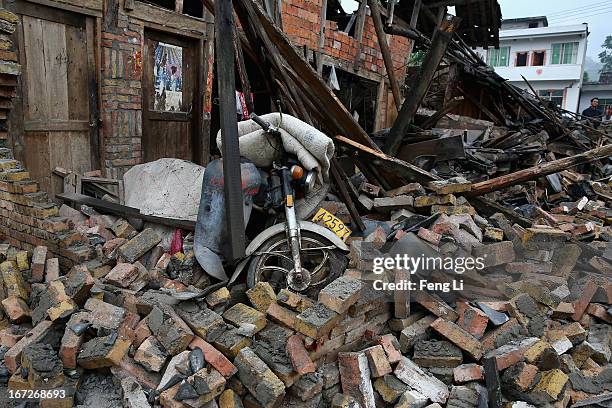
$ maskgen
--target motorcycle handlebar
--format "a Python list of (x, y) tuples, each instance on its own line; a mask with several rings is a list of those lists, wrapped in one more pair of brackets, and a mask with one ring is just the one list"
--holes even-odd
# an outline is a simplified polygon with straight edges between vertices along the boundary
[(261, 126), (264, 131), (269, 131), (271, 127), (271, 123), (267, 122), (254, 113), (250, 113), (250, 118), (260, 126)]

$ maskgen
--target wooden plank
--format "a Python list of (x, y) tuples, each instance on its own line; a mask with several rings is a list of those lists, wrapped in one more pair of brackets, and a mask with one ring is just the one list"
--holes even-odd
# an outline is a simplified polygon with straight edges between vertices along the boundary
[(357, 52), (355, 58), (354, 64), (354, 69), (358, 70), (361, 64), (361, 56), (363, 48), (363, 33), (367, 14), (366, 12), (367, 0), (361, 0), (359, 7), (357, 11), (357, 18), (355, 34), (355, 38), (357, 42)]
[(89, 120), (42, 120), (32, 121), (28, 120), (24, 122), (24, 127), (26, 131), (85, 131), (89, 131)]
[(51, 171), (48, 132), (26, 132), (24, 135), (24, 141), (27, 148), (23, 149), (24, 159), (24, 164), (34, 179), (40, 183), (41, 190), (52, 193), (51, 184)]
[(191, 231), (195, 229), (195, 221), (168, 218), (141, 214), (139, 209), (118, 204), (76, 193), (63, 193), (56, 195), (56, 198), (68, 203), (80, 205), (87, 205), (104, 214), (112, 214), (120, 217), (141, 219), (145, 221)]
[(23, 16), (24, 47), (26, 63), (26, 74), (24, 80), (26, 91), (26, 102), (24, 112), (26, 120), (45, 120), (49, 119), (47, 89), (45, 79), (44, 55), (43, 51), (44, 47), (42, 25), (42, 21), (28, 16)]
[(134, 2), (134, 9), (130, 11), (126, 11), (127, 15), (142, 21), (146, 25), (155, 24), (157, 29), (172, 29), (179, 30), (183, 35), (192, 36), (197, 33), (197, 37), (201, 38), (206, 33), (207, 23), (202, 19), (183, 14), (178, 14), (174, 11), (139, 1)]
[(42, 27), (44, 34), (44, 50), (45, 78), (47, 89), (47, 93), (49, 113), (49, 119), (69, 119), (68, 98), (67, 51), (66, 46), (66, 25), (42, 20)]
[(332, 159), (330, 168), (333, 181), (342, 200), (347, 207), (352, 220), (359, 231), (365, 231), (366, 227), (357, 210), (349, 192), (349, 187), (345, 183), (350, 182), (335, 159)]
[(322, 0), (321, 12), (319, 22), (320, 27), (318, 40), (317, 61), (317, 73), (322, 76), (323, 64), (323, 58), (325, 43), (325, 29), (327, 10), (327, 0)]
[(80, 174), (87, 172), (92, 170), (91, 163), (89, 135), (89, 131), (85, 132), (68, 132), (71, 160), (70, 169)]
[(284, 33), (279, 30), (267, 16), (259, 4), (251, 0), (240, 0), (244, 4), (252, 7), (267, 34), (282, 56), (302, 80), (297, 85), (302, 88), (305, 93), (317, 95), (318, 104), (322, 107), (321, 111), (329, 122), (325, 125), (336, 133), (346, 135), (355, 141), (374, 149), (378, 148), (343, 105), (332, 91), (327, 86), (323, 80), (313, 69), (297, 52)]
[(85, 28), (70, 26), (66, 26), (67, 74), (69, 78), (68, 95), (68, 119), (75, 120), (82, 120), (89, 123), (88, 70), (87, 38)]
[(31, 3), (35, 3), (50, 7), (58, 8), (70, 11), (101, 17), (102, 15), (104, 0), (27, 0)]
[(97, 38), (98, 31), (102, 28), (96, 24), (101, 24), (101, 20), (92, 18), (87, 18), (86, 25), (86, 38), (87, 46), (86, 50), (87, 60), (87, 81), (88, 103), (89, 107), (88, 118), (90, 123), (89, 136), (89, 140), (91, 163), (91, 169), (102, 169), (103, 156), (102, 144), (100, 140), (99, 125), (99, 102), (101, 99), (101, 88), (99, 79), (100, 71), (100, 44), (101, 38)]
[(397, 119), (391, 129), (385, 145), (385, 152), (390, 155), (395, 155), (401, 145), (403, 138), (412, 122), (417, 111), (429, 87), (437, 69), (456, 30), (459, 26), (461, 19), (456, 17), (452, 17), (442, 23), (435, 31), (432, 40), (432, 44), (420, 68), (419, 72), (409, 86), (408, 92), (406, 96), (406, 101), (402, 106)]
[[(73, 162), (72, 153), (71, 132), (49, 132), (49, 161), (50, 167), (47, 171), (51, 172), (56, 167), (61, 167), (69, 170), (73, 170), (72, 168)], [(51, 190), (47, 192), (51, 194), (56, 194), (63, 191), (63, 183), (57, 178), (52, 178)]]
[(574, 156), (565, 158), (542, 164), (488, 180), (473, 185), (472, 190), (463, 194), (469, 197), (478, 196), (504, 188), (529, 181), (570, 168), (597, 160), (612, 156), (612, 144), (594, 149)]
[(390, 50), (387, 41), (387, 36), (384, 31), (378, 0), (369, 0), (370, 7), (378, 42), (382, 55), (394, 100), (396, 109), (399, 109), (402, 103), (402, 99), (399, 87), (399, 84), (395, 75), (395, 70)]
[(400, 177), (419, 182), (424, 183), (435, 180), (440, 180), (440, 177), (434, 175), (418, 167), (394, 157), (389, 156), (379, 151), (360, 144), (343, 136), (336, 136), (334, 139), (345, 146), (362, 154), (368, 158), (371, 164), (380, 163), (380, 165), (392, 170)]
[(227, 232), (230, 243), (230, 261), (244, 256), (246, 247), (245, 226), (243, 214), (243, 199), (240, 158), (237, 123), (236, 116), (234, 58), (232, 39), (232, 32), (234, 24), (232, 12), (232, 3), (228, 1), (216, 0), (215, 5), (215, 36), (217, 55), (217, 73), (220, 115), (220, 126), (222, 134), (223, 173), (224, 181), (224, 190)]

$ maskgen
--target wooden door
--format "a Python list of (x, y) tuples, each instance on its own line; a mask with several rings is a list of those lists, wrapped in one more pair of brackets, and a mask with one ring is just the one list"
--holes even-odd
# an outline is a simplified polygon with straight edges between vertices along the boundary
[(60, 167), (80, 173), (92, 170), (94, 165), (99, 168), (97, 137), (97, 87), (95, 75), (94, 20), (86, 16), (47, 7), (21, 2), (16, 10), (21, 16), (21, 29), (19, 33), (20, 61), (23, 65), (22, 89), (23, 111), (23, 148), (22, 159), (31, 174), (50, 195), (63, 192), (62, 181), (52, 175), (53, 168)]
[(143, 149), (145, 162), (167, 157), (183, 159), (198, 162), (198, 116), (201, 110), (197, 96), (199, 87), (196, 80), (199, 75), (200, 66), (198, 48), (198, 42), (163, 33), (145, 31), (145, 44), (143, 90)]

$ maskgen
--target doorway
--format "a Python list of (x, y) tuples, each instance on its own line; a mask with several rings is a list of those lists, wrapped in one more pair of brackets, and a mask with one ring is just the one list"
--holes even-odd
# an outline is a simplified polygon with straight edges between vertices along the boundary
[(63, 191), (61, 180), (54, 180), (51, 172), (58, 166), (81, 174), (99, 167), (97, 92), (95, 52), (95, 22), (93, 18), (76, 13), (24, 2), (13, 4), (13, 11), (19, 15), (21, 20), (17, 33), (17, 41), (19, 48), (19, 59), (23, 67), (21, 87), (23, 118), (22, 132), (18, 137), (23, 146), (19, 157), (34, 179), (40, 183), (42, 189), (52, 196)]
[(199, 78), (201, 67), (201, 42), (199, 41), (154, 31), (145, 31), (144, 75), (143, 80), (143, 149), (145, 162), (153, 161), (165, 157), (182, 159), (201, 163), (200, 144), (202, 115)]

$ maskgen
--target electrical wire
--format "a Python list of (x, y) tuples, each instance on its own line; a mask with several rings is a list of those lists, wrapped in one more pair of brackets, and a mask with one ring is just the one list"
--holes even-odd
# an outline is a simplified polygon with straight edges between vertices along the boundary
[(562, 16), (556, 17), (549, 17), (548, 20), (551, 21), (566, 20), (571, 18), (575, 18), (585, 14), (589, 14), (590, 15), (595, 14), (595, 15), (608, 10), (612, 7), (612, 4), (611, 4), (606, 5), (606, 6), (591, 10), (584, 10), (571, 13)]
[(578, 11), (589, 10), (587, 9), (598, 8), (604, 6), (609, 5), (609, 1), (604, 1), (602, 2), (593, 4), (582, 7), (580, 7), (569, 9), (560, 10), (556, 12), (548, 13), (546, 15), (547, 18), (553, 18), (559, 15), (568, 14)]
[(612, 12), (612, 8), (604, 10), (602, 10), (598, 12), (589, 14), (584, 14), (576, 15), (569, 17), (557, 20), (552, 20), (551, 23), (553, 24), (566, 23), (572, 20), (579, 19), (584, 19), (590, 17), (603, 15), (608, 14)]

